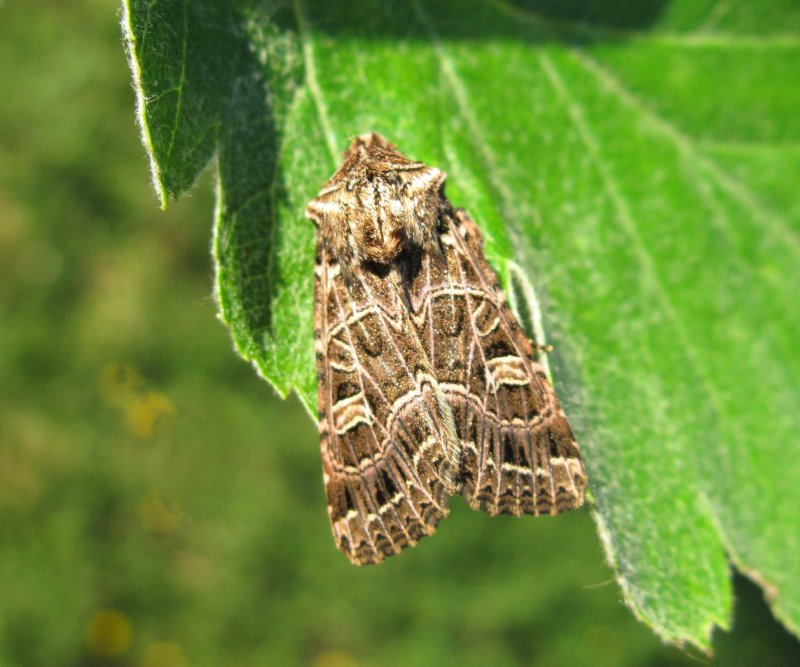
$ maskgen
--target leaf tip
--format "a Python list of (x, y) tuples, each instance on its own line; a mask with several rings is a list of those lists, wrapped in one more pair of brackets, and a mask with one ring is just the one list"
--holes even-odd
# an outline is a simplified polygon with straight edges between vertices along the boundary
[(592, 512), (608, 563), (623, 594), (623, 601), (638, 620), (650, 628), (665, 642), (685, 650), (690, 646), (698, 650), (710, 658), (713, 654), (712, 636), (717, 629), (728, 631), (731, 626), (730, 596), (728, 608), (721, 613), (707, 613), (701, 621), (692, 625), (672, 623), (663, 613), (659, 616), (657, 604), (647, 598), (647, 592), (639, 590), (626, 576), (612, 538), (612, 532), (605, 519), (595, 506)]

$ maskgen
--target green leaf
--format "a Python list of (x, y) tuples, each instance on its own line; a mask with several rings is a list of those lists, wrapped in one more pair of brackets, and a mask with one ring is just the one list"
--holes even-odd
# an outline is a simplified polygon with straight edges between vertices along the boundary
[(713, 627), (728, 628), (732, 602), (728, 558), (763, 587), (776, 616), (793, 632), (800, 630), (800, 447), (798, 443), (800, 355), (800, 271), (800, 118), (795, 78), (800, 55), (800, 7), (788, 0), (714, 2), (710, 0), (574, 3), (529, 0), (510, 3), (489, 0), (219, 3), (127, 2), (124, 20), (145, 137), (158, 191), (178, 196), (216, 152), (218, 201), (214, 247), (219, 305), (238, 350), (284, 395), (294, 390), (313, 414), (315, 391), (312, 327), (313, 231), (302, 210), (336, 166), (351, 137), (369, 130), (383, 133), (409, 155), (447, 170), (449, 199), (469, 210), (485, 230), (489, 258), (506, 279), (519, 266), (538, 290), (551, 343), (555, 380), (584, 448), (600, 533), (630, 608), (667, 640), (710, 648)]

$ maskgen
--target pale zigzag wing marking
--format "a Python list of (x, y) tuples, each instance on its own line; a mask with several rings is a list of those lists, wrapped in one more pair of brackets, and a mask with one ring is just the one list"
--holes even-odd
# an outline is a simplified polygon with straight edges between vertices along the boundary
[(356, 564), (377, 563), (433, 532), (438, 521), (446, 515), (457, 465), (452, 418), (411, 324), (397, 282), (368, 269), (354, 272), (346, 284), (335, 261), (321, 248), (318, 253), (317, 274), (315, 288), (320, 419), (324, 475), (331, 522), (337, 546)]

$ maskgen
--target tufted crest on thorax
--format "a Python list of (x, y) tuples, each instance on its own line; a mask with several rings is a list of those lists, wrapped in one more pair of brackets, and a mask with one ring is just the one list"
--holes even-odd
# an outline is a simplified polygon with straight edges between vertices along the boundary
[(345, 161), (306, 209), (307, 215), (318, 226), (322, 242), (332, 250), (343, 269), (347, 270), (360, 263), (391, 264), (406, 250), (417, 249), (435, 252), (442, 190), (446, 177), (445, 172), (407, 158), (396, 150), (394, 145), (375, 133), (368, 133), (358, 137), (344, 155)]

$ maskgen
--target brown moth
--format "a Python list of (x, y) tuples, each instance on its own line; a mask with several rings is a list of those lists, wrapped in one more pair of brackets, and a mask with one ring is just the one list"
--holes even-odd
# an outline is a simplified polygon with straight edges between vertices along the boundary
[(480, 230), (462, 209), (453, 209), (443, 192), (446, 175), (441, 170), (407, 159), (379, 134), (359, 136), (345, 154), (344, 162), (306, 210), (317, 229), (315, 280), (315, 343), (317, 360), (319, 419), (325, 485), (335, 542), (354, 564), (376, 563), (434, 532), (436, 525), (448, 512), (449, 496), (460, 493), (471, 507), (494, 514), (553, 514), (582, 505), (587, 481), (578, 446), (536, 354), (538, 350), (525, 335), (484, 257)]

